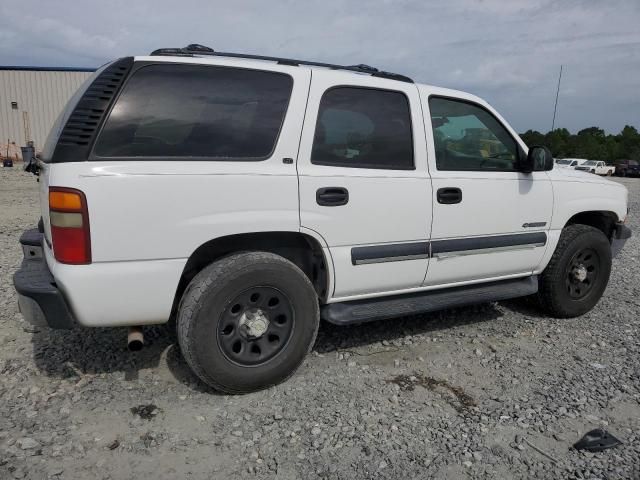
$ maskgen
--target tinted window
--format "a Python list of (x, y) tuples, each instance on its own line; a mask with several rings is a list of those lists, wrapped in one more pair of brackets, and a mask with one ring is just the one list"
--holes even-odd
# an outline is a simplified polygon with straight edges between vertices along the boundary
[(414, 168), (413, 157), (413, 147), (409, 104), (405, 95), (399, 92), (349, 87), (340, 87), (327, 90), (321, 99), (312, 152), (312, 163), (316, 164), (348, 167), (409, 170)]
[(209, 66), (165, 64), (146, 66), (134, 73), (125, 86), (104, 127), (95, 147), (95, 155), (103, 157), (206, 157), (226, 160), (243, 159), (261, 159), (269, 156), (273, 150), (287, 107), (292, 87), (292, 77), (279, 73)]
[(429, 102), (436, 154), (436, 163), (438, 170), (517, 171), (519, 154), (517, 144), (505, 128), (494, 116), (484, 109), (471, 103), (444, 98), (432, 97)]

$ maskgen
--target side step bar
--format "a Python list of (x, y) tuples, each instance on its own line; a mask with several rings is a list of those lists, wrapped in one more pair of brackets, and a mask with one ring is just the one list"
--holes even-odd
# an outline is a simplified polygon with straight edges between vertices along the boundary
[(524, 278), (459, 287), (387, 297), (336, 303), (324, 305), (321, 309), (321, 317), (333, 324), (342, 325), (348, 325), (402, 316), (435, 311), (448, 308), (480, 303), (504, 300), (534, 294), (538, 292), (538, 276), (533, 276)]

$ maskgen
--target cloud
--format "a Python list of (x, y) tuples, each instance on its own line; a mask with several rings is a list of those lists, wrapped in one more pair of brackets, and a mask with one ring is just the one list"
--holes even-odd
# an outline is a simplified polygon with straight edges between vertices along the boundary
[(453, 82), (462, 83), (477, 89), (498, 90), (507, 88), (512, 90), (521, 91), (527, 89), (536, 84), (540, 77), (534, 72), (530, 72), (525, 69), (513, 69), (511, 63), (502, 59), (487, 59), (486, 61), (467, 70), (458, 69), (453, 72), (451, 76)]
[(615, 133), (628, 123), (640, 126), (637, 87), (640, 70), (640, 2), (633, 0), (445, 0), (441, 1), (405, 0), (366, 1), (362, 0), (271, 0), (237, 0), (230, 2), (203, 0), (136, 0), (73, 1), (5, 0), (0, 8), (0, 64), (95, 66), (122, 55), (146, 54), (155, 48), (201, 42), (219, 50), (257, 53), (348, 64), (365, 63), (411, 76), (417, 81), (471, 91), (492, 103), (519, 131), (550, 128), (559, 65), (564, 65), (557, 124), (574, 131), (595, 124)]

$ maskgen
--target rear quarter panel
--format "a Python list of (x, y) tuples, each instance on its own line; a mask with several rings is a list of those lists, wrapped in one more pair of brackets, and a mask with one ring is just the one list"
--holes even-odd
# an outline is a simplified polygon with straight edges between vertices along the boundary
[(58, 164), (50, 170), (49, 185), (81, 189), (86, 194), (91, 235), (92, 263), (88, 265), (66, 265), (56, 262), (48, 249), (45, 256), (57, 283), (64, 293), (77, 320), (81, 325), (95, 327), (152, 324), (163, 323), (168, 320), (179, 280), (188, 258), (200, 245), (214, 238), (237, 233), (267, 231), (299, 231), (298, 194), (295, 166), (275, 162), (267, 168), (269, 161), (244, 163), (216, 162), (90, 162)]
[[(56, 165), (49, 179), (50, 185), (69, 186), (82, 190), (86, 195), (89, 212), (93, 262), (102, 262), (186, 258), (200, 245), (211, 239), (230, 234), (261, 231), (299, 231), (297, 181), (295, 165), (285, 165), (280, 162), (150, 162), (87, 162)], [(271, 163), (268, 169), (264, 163)]]

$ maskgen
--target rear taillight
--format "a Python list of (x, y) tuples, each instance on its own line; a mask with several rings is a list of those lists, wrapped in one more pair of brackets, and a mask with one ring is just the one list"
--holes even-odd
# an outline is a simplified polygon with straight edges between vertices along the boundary
[(58, 187), (49, 187), (49, 201), (51, 232), (54, 255), (57, 261), (68, 264), (91, 264), (91, 256), (89, 222), (86, 198), (83, 192), (75, 189)]

